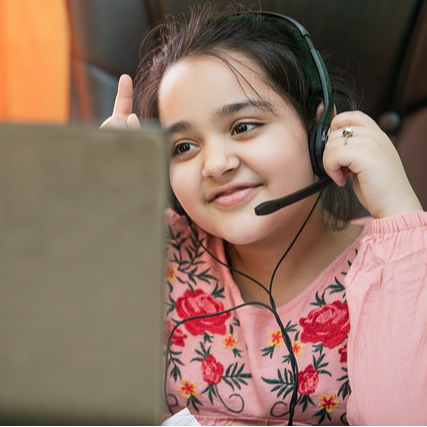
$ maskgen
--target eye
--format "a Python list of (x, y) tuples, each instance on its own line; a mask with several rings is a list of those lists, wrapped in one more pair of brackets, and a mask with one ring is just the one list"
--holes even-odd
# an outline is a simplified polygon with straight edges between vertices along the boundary
[(240, 123), (236, 124), (232, 130), (232, 135), (244, 134), (253, 130), (259, 126), (259, 124), (253, 123), (248, 123), (242, 122), (244, 123)]
[(194, 144), (189, 142), (183, 142), (181, 143), (177, 143), (173, 148), (172, 154), (174, 157), (177, 156), (184, 154), (196, 149), (198, 147)]

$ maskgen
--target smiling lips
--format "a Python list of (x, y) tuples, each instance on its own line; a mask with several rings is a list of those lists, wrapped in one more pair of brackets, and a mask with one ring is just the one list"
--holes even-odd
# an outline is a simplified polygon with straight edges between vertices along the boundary
[(233, 185), (216, 190), (209, 195), (208, 201), (222, 207), (232, 207), (238, 204), (254, 193), (259, 186), (254, 184), (239, 184), (237, 185)]

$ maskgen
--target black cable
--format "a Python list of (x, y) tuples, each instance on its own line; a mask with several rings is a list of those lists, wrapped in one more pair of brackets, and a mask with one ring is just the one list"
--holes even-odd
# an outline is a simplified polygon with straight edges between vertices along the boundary
[(272, 288), (275, 276), (277, 272), (279, 267), (292, 248), (302, 232), (314, 211), (321, 197), (321, 193), (320, 193), (315, 202), (304, 222), (297, 233), (290, 245), (281, 258), (278, 262), (273, 272), (270, 280), (269, 291), (270, 295), (272, 292)]
[(294, 379), (294, 386), (289, 407), (289, 420), (288, 425), (292, 425), (294, 411), (297, 403), (298, 393), (298, 366), (292, 347), (292, 343), (278, 314), (273, 294), (273, 285), (275, 277), (279, 267), (296, 242), (306, 225), (314, 211), (321, 197), (321, 192), (315, 202), (304, 222), (291, 243), (277, 264), (272, 274), (270, 281), (268, 295), (269, 293), (270, 302), (272, 310), (280, 329), (281, 329), (284, 342), (289, 353), (291, 368)]
[[(177, 323), (172, 330), (169, 335), (166, 351), (165, 364), (164, 394), (165, 402), (170, 413), (174, 414), (171, 406), (168, 401), (167, 386), (167, 374), (169, 361), (168, 357), (170, 351), (172, 336), (177, 328), (188, 321), (204, 318), (209, 318), (225, 314), (246, 306), (253, 305), (261, 306), (269, 310), (273, 315), (281, 331), (283, 340), (288, 351), (291, 367), (294, 387), (289, 405), (288, 418), (288, 425), (293, 425), (293, 418), (298, 396), (298, 365), (292, 347), (292, 342), (277, 311), (276, 304), (272, 292), (274, 280), (279, 267), (294, 245), (308, 222), (316, 207), (321, 197), (321, 191), (308, 215), (289, 246), (278, 262), (272, 274), (268, 288), (255, 279), (225, 263), (217, 257), (204, 245), (192, 223), (191, 219), (187, 217), (193, 234), (203, 249), (217, 262), (231, 271), (244, 277), (251, 281), (265, 290), (269, 297), (270, 302), (270, 306), (264, 303), (256, 301), (245, 303), (217, 313), (196, 316), (189, 318)], [(171, 362), (174, 363), (171, 357)]]

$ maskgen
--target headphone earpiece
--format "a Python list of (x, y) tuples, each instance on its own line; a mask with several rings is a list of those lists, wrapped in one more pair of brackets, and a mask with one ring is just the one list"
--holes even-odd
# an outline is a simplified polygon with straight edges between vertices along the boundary
[(316, 123), (311, 129), (309, 135), (309, 150), (310, 158), (313, 170), (316, 175), (320, 178), (326, 177), (327, 175), (323, 165), (323, 155), (327, 141), (328, 135), (327, 135), (329, 127), (323, 128), (322, 123)]

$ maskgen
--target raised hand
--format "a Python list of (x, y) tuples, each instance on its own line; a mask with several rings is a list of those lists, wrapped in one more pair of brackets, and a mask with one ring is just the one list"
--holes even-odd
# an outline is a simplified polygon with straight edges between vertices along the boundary
[(129, 75), (123, 74), (120, 78), (118, 84), (118, 88), (112, 115), (102, 123), (101, 128), (120, 128), (124, 129), (129, 128), (140, 128), (140, 123), (138, 117), (132, 112), (133, 108), (133, 83), (131, 78)]
[[(381, 218), (414, 210), (422, 209), (421, 205), (410, 184), (399, 156), (393, 144), (386, 134), (381, 130), (373, 119), (361, 112), (355, 111), (340, 113), (332, 120), (329, 137), (325, 150), (323, 160), (325, 169), (327, 173), (337, 185), (341, 186), (345, 184), (348, 175), (352, 178), (354, 190), (360, 201), (374, 218)], [(346, 137), (344, 131), (347, 127), (351, 134)]]

